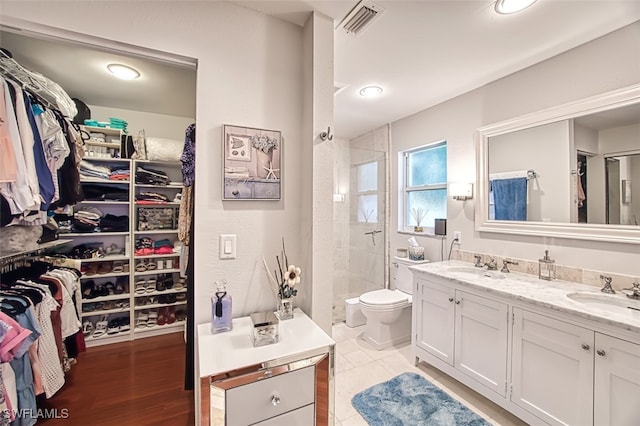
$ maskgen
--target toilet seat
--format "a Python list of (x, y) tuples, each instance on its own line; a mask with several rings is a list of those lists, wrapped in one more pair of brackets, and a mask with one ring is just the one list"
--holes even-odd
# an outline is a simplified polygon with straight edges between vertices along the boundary
[(401, 307), (411, 304), (411, 296), (398, 290), (381, 289), (362, 294), (359, 299), (361, 304), (366, 305), (372, 308), (376, 308), (381, 309)]

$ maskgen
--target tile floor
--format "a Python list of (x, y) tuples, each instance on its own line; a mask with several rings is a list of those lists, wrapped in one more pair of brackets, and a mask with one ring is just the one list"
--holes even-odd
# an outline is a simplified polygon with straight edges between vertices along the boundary
[(367, 426), (366, 422), (351, 405), (352, 396), (369, 387), (405, 372), (414, 372), (420, 374), (477, 413), (497, 426), (522, 426), (527, 424), (444, 373), (422, 362), (415, 368), (410, 344), (381, 351), (377, 351), (361, 338), (364, 327), (349, 328), (342, 322), (333, 325), (333, 338), (336, 342), (335, 408), (336, 416), (336, 426)]

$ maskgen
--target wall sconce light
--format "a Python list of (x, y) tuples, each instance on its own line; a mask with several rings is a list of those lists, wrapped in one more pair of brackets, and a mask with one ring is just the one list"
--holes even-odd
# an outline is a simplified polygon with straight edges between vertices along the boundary
[(449, 183), (449, 192), (453, 199), (458, 200), (465, 201), (465, 200), (473, 198), (473, 183)]

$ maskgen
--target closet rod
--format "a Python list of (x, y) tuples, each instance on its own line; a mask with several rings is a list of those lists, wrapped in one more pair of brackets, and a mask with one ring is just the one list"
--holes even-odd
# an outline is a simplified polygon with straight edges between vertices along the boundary
[(53, 89), (46, 86), (51, 85), (52, 88), (55, 83), (43, 76), (29, 71), (12, 58), (6, 49), (0, 49), (0, 73), (3, 77), (8, 78), (19, 84), (22, 88), (48, 107), (54, 109), (59, 110), (57, 100), (57, 96)]

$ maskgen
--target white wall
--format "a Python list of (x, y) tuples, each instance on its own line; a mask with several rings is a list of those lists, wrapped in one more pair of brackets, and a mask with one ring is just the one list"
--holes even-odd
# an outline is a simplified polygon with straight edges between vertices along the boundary
[[(110, 116), (124, 119), (128, 124), (127, 128), (130, 135), (137, 135), (140, 130), (144, 130), (146, 136), (158, 137), (184, 141), (186, 127), (194, 122), (196, 118), (175, 116), (118, 108), (89, 105), (93, 119), (99, 121), (109, 121)], [(194, 94), (194, 103), (195, 101), (195, 92)]]
[[(618, 88), (640, 83), (640, 22), (536, 65), (438, 105), (392, 123), (392, 158), (397, 158), (397, 152), (440, 140), (446, 140), (448, 144), (448, 173), (450, 182), (474, 182), (476, 169), (473, 139), (473, 133), (477, 128)], [(453, 231), (461, 231), (463, 243), (460, 249), (533, 260), (540, 258), (545, 248), (550, 248), (550, 254), (559, 264), (603, 271), (613, 271), (623, 274), (637, 274), (637, 245), (572, 240), (475, 232), (474, 226), (474, 200), (461, 202), (448, 199), (448, 248)], [(426, 246), (428, 256), (433, 259), (439, 259), (440, 241), (432, 237), (417, 236), (422, 245)], [(398, 247), (405, 247), (407, 235), (392, 232), (391, 253)], [(392, 191), (398, 187), (398, 166), (395, 160), (392, 164)], [(392, 208), (392, 223), (397, 223), (397, 212)], [(393, 203), (397, 202), (397, 191), (392, 196)]]
[[(226, 2), (186, 2), (170, 1), (158, 3), (126, 2), (126, 11), (110, 2), (58, 1), (2, 1), (2, 22), (29, 26), (35, 23), (49, 26), (52, 33), (60, 29), (198, 59), (197, 102), (196, 206), (195, 211), (196, 244), (195, 249), (196, 280), (195, 299), (196, 324), (209, 321), (210, 313), (208, 296), (213, 292), (214, 279), (227, 278), (234, 300), (233, 313), (237, 316), (276, 307), (266, 281), (262, 260), (263, 254), (272, 267), (285, 237), (290, 261), (301, 265), (304, 270), (308, 270), (307, 260), (299, 255), (309, 245), (310, 231), (301, 232), (302, 187), (301, 182), (303, 153), (301, 147), (312, 143), (308, 135), (302, 136), (301, 113), (303, 108), (302, 31), (300, 27)], [(281, 130), (285, 143), (282, 197), (280, 201), (222, 201), (221, 136), (223, 123), (243, 124), (248, 126)], [(237, 234), (237, 260), (218, 261), (218, 236), (222, 233)]]
[(489, 154), (489, 174), (527, 170), (535, 170), (537, 177), (528, 181), (527, 220), (532, 221), (563, 222), (569, 222), (573, 198), (572, 193), (570, 175), (566, 172), (570, 169), (569, 128), (568, 119), (558, 122), (491, 137), (488, 144)]

